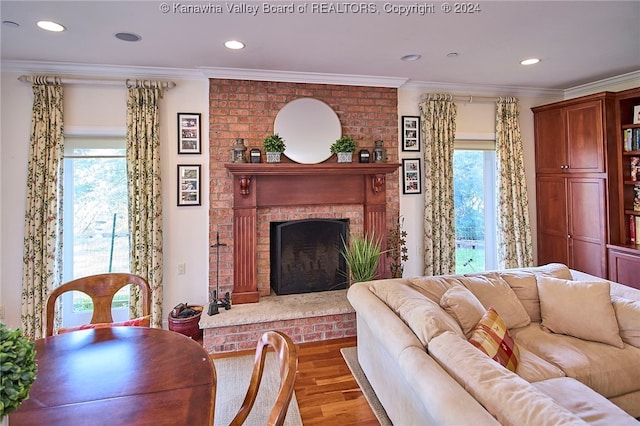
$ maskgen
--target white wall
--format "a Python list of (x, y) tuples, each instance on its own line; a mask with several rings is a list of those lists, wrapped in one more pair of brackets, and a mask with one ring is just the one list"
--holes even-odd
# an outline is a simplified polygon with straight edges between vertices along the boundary
[[(164, 294), (165, 316), (176, 303), (206, 304), (207, 300), (208, 276), (208, 163), (208, 80), (175, 80), (178, 86), (165, 92), (160, 104), (161, 155), (164, 225)], [(0, 157), (1, 165), (0, 244), (0, 304), (5, 308), (5, 317), (2, 321), (14, 328), (20, 326), (23, 228), (26, 193), (25, 187), (28, 157), (32, 96), (31, 85), (17, 81), (18, 74), (3, 73), (1, 83), (2, 104)], [(126, 124), (126, 89), (124, 84), (116, 86), (71, 85), (64, 88), (64, 120), (66, 128), (124, 128)], [(202, 155), (177, 155), (177, 112), (202, 113)], [(177, 207), (177, 164), (202, 164), (202, 206)], [(178, 263), (186, 263), (186, 274), (178, 275)]]

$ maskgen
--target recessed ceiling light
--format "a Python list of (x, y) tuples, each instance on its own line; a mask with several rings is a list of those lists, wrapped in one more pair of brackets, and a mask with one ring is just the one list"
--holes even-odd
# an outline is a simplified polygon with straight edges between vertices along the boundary
[(141, 36), (137, 35), (138, 34), (124, 32), (120, 32), (115, 34), (115, 37), (121, 40), (129, 42), (136, 42), (141, 40)]
[(38, 27), (45, 30), (55, 32), (60, 32), (65, 31), (66, 28), (62, 25), (52, 21), (38, 21), (37, 24)]
[(11, 28), (16, 28), (20, 26), (19, 24), (13, 21), (4, 20), (6, 21), (2, 21), (3, 26)]
[(421, 59), (421, 55), (419, 54), (407, 54), (409, 55), (405, 55), (400, 58), (403, 61), (410, 61), (408, 62), (415, 61)]
[(245, 46), (245, 44), (239, 41), (235, 40), (229, 40), (231, 41), (226, 41), (224, 44), (227, 48), (235, 50), (243, 49)]
[(530, 58), (520, 61), (521, 65), (531, 65), (536, 64), (540, 62), (540, 59), (536, 58)]

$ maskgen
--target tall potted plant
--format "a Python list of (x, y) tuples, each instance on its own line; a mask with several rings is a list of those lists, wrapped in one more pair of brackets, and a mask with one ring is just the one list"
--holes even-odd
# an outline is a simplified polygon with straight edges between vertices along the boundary
[(272, 134), (264, 139), (263, 143), (263, 147), (266, 154), (268, 164), (269, 163), (276, 163), (280, 162), (281, 157), (281, 153), (285, 151), (286, 146), (284, 141), (280, 135), (276, 134)]
[(342, 240), (343, 246), (341, 252), (345, 259), (348, 269), (348, 273), (344, 273), (353, 283), (373, 280), (376, 276), (376, 271), (380, 257), (383, 252), (381, 250), (381, 241), (373, 236), (366, 235), (364, 236), (352, 236), (349, 238), (349, 242)]
[(0, 325), (0, 420), (10, 413), (17, 409), (23, 400), (28, 398), (29, 390), (35, 379), (37, 370), (34, 345), (26, 338), (22, 336), (20, 330), (9, 330), (2, 322)]
[(330, 147), (330, 152), (333, 154), (337, 154), (338, 160), (339, 163), (352, 162), (353, 151), (354, 152), (356, 148), (356, 142), (352, 137), (348, 136), (342, 136), (333, 143)]

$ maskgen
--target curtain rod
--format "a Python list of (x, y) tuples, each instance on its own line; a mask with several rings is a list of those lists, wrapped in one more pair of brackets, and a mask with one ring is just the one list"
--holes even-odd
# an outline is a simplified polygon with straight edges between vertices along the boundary
[[(128, 88), (130, 84), (134, 85), (138, 82), (148, 82), (153, 83), (157, 80), (143, 79), (128, 79), (124, 80), (110, 79), (87, 79), (73, 78), (49, 76), (20, 75), (17, 79), (24, 83), (33, 83), (36, 77), (56, 79), (62, 84), (77, 85), (120, 85), (125, 84)], [(176, 83), (172, 81), (164, 81), (158, 80), (161, 89), (170, 89), (176, 87)]]
[(501, 101), (514, 101), (518, 98), (513, 97), (501, 96), (500, 97), (496, 96), (491, 97), (489, 96), (458, 95), (443, 94), (424, 94), (421, 98), (422, 101), (434, 100), (438, 99), (443, 100), (448, 99), (456, 102), (477, 103), (493, 103)]

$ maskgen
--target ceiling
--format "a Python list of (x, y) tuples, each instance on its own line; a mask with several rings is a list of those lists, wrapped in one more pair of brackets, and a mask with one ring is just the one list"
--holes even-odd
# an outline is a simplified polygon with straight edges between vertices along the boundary
[[(640, 1), (480, 1), (474, 13), (444, 13), (442, 2), (342, 2), (294, 1), (268, 3), (294, 9), (266, 12), (261, 1), (73, 1), (9, 1), (1, 0), (1, 61), (22, 61), (141, 67), (157, 67), (202, 72), (204, 76), (212, 69), (249, 70), (379, 77), (408, 81), (465, 85), (552, 89), (564, 89), (640, 70)], [(35, 22), (42, 19), (53, 20), (67, 27), (63, 33), (50, 33), (37, 28)], [(141, 36), (140, 42), (126, 42), (113, 37), (117, 32), (131, 32)], [(398, 6), (426, 6), (427, 13), (398, 14)], [(237, 51), (226, 49), (222, 44), (230, 38), (245, 42), (247, 48)], [(539, 57), (541, 63), (524, 67), (518, 63), (528, 57)], [(412, 62), (401, 61), (401, 56), (418, 53), (423, 58)], [(248, 7), (259, 9), (254, 15)]]

